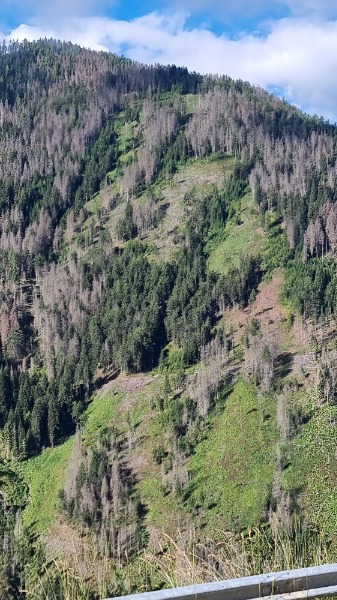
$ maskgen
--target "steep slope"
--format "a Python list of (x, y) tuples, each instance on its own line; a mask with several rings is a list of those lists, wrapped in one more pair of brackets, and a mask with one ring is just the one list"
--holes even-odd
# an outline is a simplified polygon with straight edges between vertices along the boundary
[[(262, 90), (227, 78), (206, 78), (175, 67), (146, 67), (111, 55), (83, 50), (68, 44), (44, 41), (0, 48), (0, 123), (2, 177), (0, 183), (0, 257), (1, 271), (0, 340), (0, 419), (3, 478), (0, 528), (4, 541), (0, 555), (7, 598), (21, 598), (25, 588), (33, 598), (56, 597), (92, 598), (184, 582), (183, 570), (192, 581), (336, 558), (335, 500), (336, 302), (336, 128), (305, 115)], [(16, 573), (8, 567), (15, 556)]]

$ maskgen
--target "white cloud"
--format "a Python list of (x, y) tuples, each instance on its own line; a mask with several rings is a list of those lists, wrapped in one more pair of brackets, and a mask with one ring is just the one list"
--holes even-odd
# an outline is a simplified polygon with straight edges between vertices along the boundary
[(99, 50), (106, 49), (116, 52), (122, 52), (131, 58), (148, 63), (175, 63), (203, 73), (221, 73), (246, 80), (264, 87), (277, 88), (288, 99), (311, 113), (315, 112), (333, 120), (337, 120), (337, 87), (334, 80), (337, 72), (337, 21), (310, 21), (300, 18), (288, 18), (271, 23), (269, 33), (264, 37), (258, 34), (249, 35), (233, 40), (224, 35), (218, 36), (205, 29), (187, 30), (186, 15), (177, 14), (171, 17), (153, 13), (131, 21), (121, 21), (105, 18), (89, 17), (54, 21), (49, 25), (22, 25), (10, 33), (13, 39), (36, 39), (40, 37), (54, 37), (67, 40)]

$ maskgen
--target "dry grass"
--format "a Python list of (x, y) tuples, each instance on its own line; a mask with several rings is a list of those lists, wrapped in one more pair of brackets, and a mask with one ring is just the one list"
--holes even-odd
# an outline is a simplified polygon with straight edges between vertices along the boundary
[(197, 539), (193, 528), (187, 535), (180, 532), (177, 542), (167, 535), (164, 536), (162, 546), (159, 552), (146, 554), (143, 559), (149, 573), (161, 578), (166, 587), (177, 587), (202, 583), (219, 580), (232, 579), (256, 574), (300, 568), (329, 562), (329, 555), (324, 539), (303, 528), (299, 523), (295, 524), (293, 530), (276, 529), (272, 534), (270, 527), (250, 529), (246, 535), (236, 535), (230, 532), (222, 531), (217, 532), (217, 541), (207, 539), (202, 542)]
[[(201, 539), (192, 525), (187, 529), (178, 531), (176, 539), (163, 533), (161, 545), (153, 551), (148, 550), (131, 561), (127, 561), (121, 572), (109, 557), (98, 558), (96, 544), (93, 539), (86, 557), (73, 555), (66, 558), (55, 558), (46, 563), (44, 571), (38, 575), (32, 570), (32, 575), (26, 582), (25, 594), (28, 600), (91, 600), (93, 590), (96, 597), (103, 598), (120, 594), (141, 592), (164, 587), (171, 588), (243, 577), (255, 574), (295, 569), (332, 562), (334, 557), (329, 555), (325, 539), (314, 531), (304, 527), (301, 521), (295, 520), (291, 529), (287, 530), (276, 525), (267, 525), (251, 529), (241, 534), (236, 534), (226, 531), (215, 531), (213, 539), (207, 538)], [(57, 592), (50, 592), (50, 583), (57, 579), (59, 583)], [(83, 572), (83, 558), (88, 564), (86, 573)]]

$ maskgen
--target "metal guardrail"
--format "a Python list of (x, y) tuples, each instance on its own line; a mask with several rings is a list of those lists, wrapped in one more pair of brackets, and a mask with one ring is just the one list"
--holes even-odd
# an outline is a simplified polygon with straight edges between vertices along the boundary
[(269, 598), (273, 600), (297, 600), (330, 597), (337, 594), (337, 564), (330, 564), (321, 566), (259, 575), (242, 578), (176, 588), (119, 597), (118, 600), (248, 600), (256, 600), (260, 598)]

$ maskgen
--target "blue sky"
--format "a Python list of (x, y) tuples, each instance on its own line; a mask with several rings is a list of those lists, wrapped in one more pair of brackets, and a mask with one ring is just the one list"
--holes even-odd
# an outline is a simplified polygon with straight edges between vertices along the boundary
[(221, 73), (246, 80), (271, 90), (277, 90), (280, 95), (312, 114), (316, 113), (334, 122), (337, 118), (337, 0), (145, 0), (141, 3), (131, 0), (0, 0), (0, 38), (33, 39), (46, 36), (73, 41), (87, 47), (110, 50), (147, 63), (175, 63), (203, 73)]

